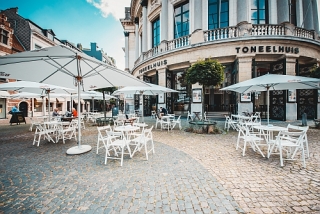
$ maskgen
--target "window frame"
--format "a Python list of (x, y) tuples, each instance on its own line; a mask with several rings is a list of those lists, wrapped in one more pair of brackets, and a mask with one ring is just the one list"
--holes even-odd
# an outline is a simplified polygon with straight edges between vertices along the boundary
[[(229, 15), (229, 0), (208, 0), (208, 30), (216, 29), (221, 28), (228, 27), (229, 25), (230, 18)], [(216, 5), (217, 9), (217, 13), (210, 13), (210, 6), (214, 6), (212, 5)], [(222, 13), (225, 14), (226, 12), (227, 16), (227, 20), (228, 21), (224, 22), (221, 21)], [(217, 21), (215, 22), (211, 22), (210, 18), (212, 15), (216, 15), (217, 17)], [(223, 4), (226, 3), (227, 5), (227, 9), (226, 11), (222, 11), (222, 9), (221, 5)], [(227, 25), (223, 24), (223, 26), (222, 27), (222, 23), (227, 23), (225, 24)]]
[[(0, 34), (0, 41), (2, 44), (9, 45), (9, 36), (10, 32), (2, 28), (0, 28), (1, 29)], [(6, 41), (6, 42), (4, 41), (5, 39)]]
[[(152, 48), (153, 48), (159, 45), (160, 43), (160, 25), (161, 25), (160, 21), (160, 17), (157, 17), (152, 23)], [(156, 35), (154, 34), (157, 33)], [(156, 29), (156, 33), (155, 31)]]
[[(253, 3), (253, 1), (256, 1), (257, 3), (257, 9), (252, 9), (251, 7), (251, 14), (250, 12), (251, 17), (250, 19), (252, 24), (269, 24), (268, 15), (268, 0), (255, 0), (251, 0), (251, 6)], [(260, 15), (263, 10), (265, 15), (264, 19), (261, 19), (260, 20)], [(257, 12), (257, 18), (255, 19), (252, 18), (253, 12)], [(264, 1), (264, 7), (266, 8), (262, 9), (261, 8), (260, 1)], [(263, 21), (261, 20), (264, 20), (264, 23), (260, 23)], [(255, 20), (256, 20), (256, 23), (252, 21)]]
[[(186, 1), (174, 7), (174, 39), (175, 39), (186, 36), (190, 34), (190, 5), (189, 1)], [(179, 28), (181, 35), (178, 35), (177, 30), (177, 28), (176, 17), (180, 17), (181, 25)], [(185, 14), (188, 14), (188, 17), (187, 22), (184, 21), (183, 18)], [(188, 28), (186, 31), (184, 30), (183, 29), (185, 25), (185, 23), (187, 23)], [(188, 10), (184, 11), (183, 9), (187, 4), (188, 6)], [(177, 9), (180, 8), (180, 13), (178, 14), (176, 14), (176, 9)]]

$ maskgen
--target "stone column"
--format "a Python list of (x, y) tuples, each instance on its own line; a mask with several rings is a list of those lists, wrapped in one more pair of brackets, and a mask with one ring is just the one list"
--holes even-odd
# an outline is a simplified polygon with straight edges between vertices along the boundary
[(303, 22), (303, 9), (302, 0), (296, 0), (296, 10), (297, 26), (300, 27), (301, 27)]
[(296, 71), (296, 59), (298, 58), (298, 54), (296, 55), (290, 54), (286, 54), (286, 75), (291, 75), (295, 76), (296, 74), (295, 69)]
[(158, 85), (165, 87), (166, 87), (166, 67), (162, 67), (157, 70), (158, 72)]
[(148, 1), (146, 0), (142, 0), (141, 3), (142, 8), (143, 6), (142, 12), (143, 18), (142, 16), (143, 21), (142, 28), (142, 52), (146, 52), (147, 50), (147, 44), (148, 40), (147, 31), (147, 7)]
[(161, 41), (166, 40), (168, 40), (168, 0), (162, 0), (161, 12), (160, 17), (160, 33), (161, 38), (160, 39)]
[(278, 23), (287, 22), (291, 21), (289, 19), (289, 6), (288, 1), (277, 1), (278, 4), (277, 9), (278, 19)]
[[(296, 75), (295, 71), (296, 67), (296, 60), (298, 57), (298, 56), (290, 54), (286, 54), (286, 73), (287, 75), (291, 75), (295, 76)], [(286, 120), (297, 120), (297, 103), (288, 103), (287, 101), (286, 106)]]
[(135, 60), (139, 58), (139, 19), (137, 16), (134, 21), (135, 23)]
[(202, 29), (202, 1), (196, 1), (194, 4), (194, 9), (193, 7), (194, 13), (194, 27), (193, 31), (195, 31), (201, 29)]
[[(166, 87), (166, 72), (167, 66), (161, 66), (163, 67), (159, 67), (157, 71), (158, 73), (158, 85), (165, 87)], [(161, 107), (166, 107), (166, 100), (164, 100), (164, 103), (160, 103), (160, 105), (158, 102), (158, 110)], [(166, 95), (164, 93), (164, 99), (166, 99)]]
[(277, 0), (269, 0), (268, 4), (269, 8), (269, 14), (273, 14), (270, 16), (269, 17), (269, 24), (278, 24), (277, 7)]
[(125, 38), (125, 71), (129, 71), (129, 32), (124, 31), (126, 32), (124, 32)]
[(251, 0), (240, 0), (242, 1), (237, 1), (237, 21), (238, 23), (246, 21), (250, 23), (251, 23)]
[(312, 6), (313, 20), (315, 33), (316, 32), (318, 33), (320, 29), (318, 28), (320, 27), (319, 24), (319, 16), (320, 10), (319, 12), (320, 8), (320, 1), (318, 0), (318, 5), (316, 1), (317, 0), (312, 0)]
[(237, 0), (229, 0), (229, 26), (233, 26), (237, 25), (238, 21), (237, 23)]
[[(238, 73), (238, 82), (240, 82), (251, 79), (252, 77), (252, 72), (251, 74), (252, 68), (252, 60), (255, 55), (253, 53), (252, 55), (250, 54), (251, 55), (239, 56), (238, 57), (239, 68)], [(253, 112), (253, 103), (251, 102), (245, 102), (241, 103), (240, 100), (240, 94), (238, 94), (239, 98), (238, 96), (239, 103), (238, 101), (238, 113), (249, 111), (247, 112)]]

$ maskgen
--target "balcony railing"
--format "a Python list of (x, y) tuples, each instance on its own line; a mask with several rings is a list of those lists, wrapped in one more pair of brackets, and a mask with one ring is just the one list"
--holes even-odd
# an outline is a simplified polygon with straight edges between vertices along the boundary
[(204, 32), (204, 36), (205, 42), (210, 41), (226, 39), (231, 38), (237, 37), (237, 27), (228, 27), (226, 28), (222, 28), (205, 31)]
[(282, 25), (271, 25), (267, 24), (269, 25), (252, 25), (252, 28), (251, 35), (256, 36), (273, 35), (280, 36), (285, 35), (284, 28), (284, 26)]
[(189, 46), (189, 45), (198, 43), (219, 41), (229, 39), (235, 38), (239, 38), (245, 36), (289, 36), (305, 38), (309, 39), (320, 40), (319, 36), (312, 30), (308, 30), (301, 28), (295, 26), (289, 23), (283, 23), (278, 25), (270, 24), (259, 24), (257, 25), (245, 22), (239, 24), (236, 26), (231, 26), (229, 27), (210, 30), (203, 31), (203, 41), (196, 40), (192, 40), (192, 34), (169, 41), (164, 41), (157, 46), (145, 52), (135, 61), (135, 65), (136, 65), (159, 54)]

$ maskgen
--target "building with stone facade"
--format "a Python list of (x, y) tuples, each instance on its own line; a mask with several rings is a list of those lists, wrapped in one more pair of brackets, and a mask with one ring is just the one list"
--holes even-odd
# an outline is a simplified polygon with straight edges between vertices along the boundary
[[(124, 30), (125, 42), (125, 69), (134, 75), (145, 81), (178, 90), (177, 94), (166, 94), (164, 100), (159, 100), (158, 96), (144, 96), (145, 115), (149, 115), (153, 106), (165, 106), (170, 113), (186, 114), (187, 110), (193, 111), (202, 111), (202, 105), (195, 100), (192, 95), (201, 87), (197, 84), (191, 86), (185, 85), (182, 80), (187, 69), (199, 59), (214, 58), (225, 66), (224, 74), (225, 79), (221, 86), (205, 88), (205, 93), (201, 95), (205, 103), (205, 112), (230, 112), (235, 113), (259, 111), (266, 115), (266, 108), (267, 98), (265, 92), (248, 94), (245, 100), (238, 93), (218, 91), (220, 88), (269, 73), (308, 76), (313, 65), (320, 65), (320, 51), (319, 22), (320, 0), (312, 0), (202, 0), (132, 0), (130, 6), (125, 9), (125, 18), (120, 20)], [(295, 91), (273, 91), (270, 95), (270, 118), (280, 120), (290, 120), (301, 119), (302, 112), (306, 112), (310, 119), (319, 118), (320, 107), (317, 90), (297, 90)], [(128, 101), (137, 108), (139, 104), (139, 97), (137, 96), (133, 99)], [(296, 93), (296, 101), (287, 99), (289, 94)]]

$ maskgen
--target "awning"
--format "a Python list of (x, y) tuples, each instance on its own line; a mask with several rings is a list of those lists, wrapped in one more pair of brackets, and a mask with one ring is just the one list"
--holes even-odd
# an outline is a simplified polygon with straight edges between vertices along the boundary
[(0, 98), (8, 98), (10, 95), (7, 91), (0, 91)]
[[(38, 103), (42, 103), (43, 101), (43, 99), (41, 98), (35, 98), (34, 100)], [(46, 100), (46, 99), (45, 98), (45, 100)]]
[(65, 98), (59, 97), (60, 98), (56, 98), (57, 102), (59, 103), (60, 102), (64, 102), (65, 100)]
[[(83, 104), (85, 104), (85, 101), (82, 99), (80, 99), (80, 103)], [(75, 99), (73, 100), (75, 104), (78, 104), (78, 99)]]
[[(50, 98), (50, 103), (55, 102), (56, 102), (56, 98)], [(47, 100), (48, 100), (48, 99), (47, 98)]]

